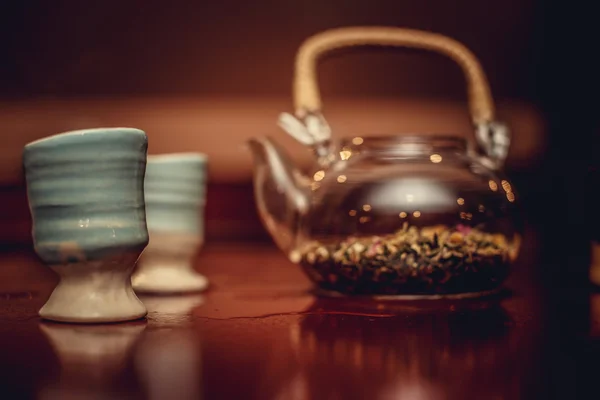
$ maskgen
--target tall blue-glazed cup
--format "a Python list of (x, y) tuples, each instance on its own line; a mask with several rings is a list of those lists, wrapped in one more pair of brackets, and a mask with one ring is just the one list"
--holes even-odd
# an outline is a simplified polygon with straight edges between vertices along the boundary
[(147, 136), (143, 131), (131, 128), (99, 128), (66, 132), (29, 143), (25, 146), (23, 156), (28, 198), (33, 224), (32, 234), (36, 253), (51, 268), (60, 275), (61, 280), (40, 312), (42, 318), (67, 322), (114, 322), (136, 319), (145, 316), (146, 310), (131, 288), (130, 278), (134, 265), (148, 242), (143, 188), (147, 153)]
[(204, 241), (204, 212), (207, 178), (207, 155), (200, 153), (171, 153), (171, 154), (149, 155), (145, 180), (145, 196), (148, 228), (150, 236), (150, 243), (142, 256), (132, 279), (134, 289), (139, 292), (168, 293), (196, 292), (204, 290), (208, 285), (208, 280), (194, 268), (194, 260)]

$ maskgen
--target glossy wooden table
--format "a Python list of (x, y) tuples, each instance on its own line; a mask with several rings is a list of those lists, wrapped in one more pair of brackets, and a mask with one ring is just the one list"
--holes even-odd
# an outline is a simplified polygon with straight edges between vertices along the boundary
[(57, 279), (26, 252), (5, 254), (1, 257), (0, 308), (0, 398), (82, 399), (486, 399), (581, 398), (583, 390), (593, 389), (600, 370), (600, 353), (596, 340), (600, 298), (595, 294), (578, 292), (581, 305), (565, 311), (525, 273), (508, 283), (511, 292), (497, 301), (441, 304), (424, 308), (413, 303), (373, 303), (314, 297), (304, 276), (270, 245), (208, 245), (199, 258), (197, 267), (209, 277), (213, 285), (205, 294), (163, 297), (142, 296), (149, 310), (148, 319), (130, 323), (92, 326), (61, 324), (41, 321), (36, 315)]

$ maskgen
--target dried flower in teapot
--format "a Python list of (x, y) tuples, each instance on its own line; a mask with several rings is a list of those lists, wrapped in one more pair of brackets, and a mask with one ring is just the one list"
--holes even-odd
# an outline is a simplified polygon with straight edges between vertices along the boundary
[(509, 262), (515, 255), (505, 235), (487, 233), (477, 229), (460, 225), (452, 228), (442, 225), (419, 228), (405, 224), (402, 229), (389, 236), (351, 237), (336, 245), (312, 242), (303, 247), (296, 256), (296, 260), (301, 264), (311, 278), (317, 282), (322, 289), (354, 294), (445, 294), (484, 291), (497, 287), (507, 276)]

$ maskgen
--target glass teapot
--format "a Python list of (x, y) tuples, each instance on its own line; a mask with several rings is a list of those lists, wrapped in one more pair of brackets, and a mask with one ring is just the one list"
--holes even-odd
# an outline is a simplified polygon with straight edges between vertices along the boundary
[[(322, 294), (341, 295), (444, 297), (466, 297), (477, 296), (499, 290), (520, 248), (520, 235), (515, 223), (515, 190), (500, 170), (506, 157), (510, 141), (508, 128), (494, 119), (494, 105), (485, 75), (476, 57), (461, 43), (438, 34), (399, 28), (377, 27), (349, 27), (326, 31), (307, 39), (298, 50), (294, 82), (295, 115), (281, 114), (278, 125), (315, 154), (315, 162), (309, 175), (304, 174), (272, 138), (252, 139), (249, 144), (254, 157), (254, 191), (259, 214), (264, 225), (278, 246), (293, 263), (298, 263)], [(475, 134), (475, 144), (458, 137), (436, 136), (386, 136), (331, 140), (331, 130), (321, 112), (321, 103), (316, 77), (316, 65), (319, 58), (330, 50), (361, 45), (399, 46), (437, 51), (449, 57), (460, 65), (466, 77), (470, 108)]]

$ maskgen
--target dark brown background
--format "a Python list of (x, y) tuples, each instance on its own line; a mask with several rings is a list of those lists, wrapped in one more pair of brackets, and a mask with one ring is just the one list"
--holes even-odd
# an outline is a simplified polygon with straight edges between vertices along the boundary
[[(5, 95), (24, 97), (43, 95), (53, 96), (212, 95), (289, 96), (291, 74), (296, 48), (306, 37), (325, 29), (349, 25), (393, 25), (436, 31), (452, 36), (466, 44), (482, 59), (497, 97), (529, 98), (534, 84), (528, 77), (535, 68), (534, 34), (539, 18), (539, 6), (532, 0), (493, 2), (461, 0), (452, 3), (430, 0), (416, 2), (402, 1), (318, 0), (296, 1), (179, 1), (171, 2), (134, 0), (87, 3), (71, 0), (12, 2), (3, 28), (8, 50), (2, 67), (5, 78), (0, 87)], [(370, 56), (344, 58), (328, 63), (320, 70), (325, 95), (389, 95), (462, 97), (463, 87), (459, 70), (448, 61), (394, 51), (372, 51)]]

